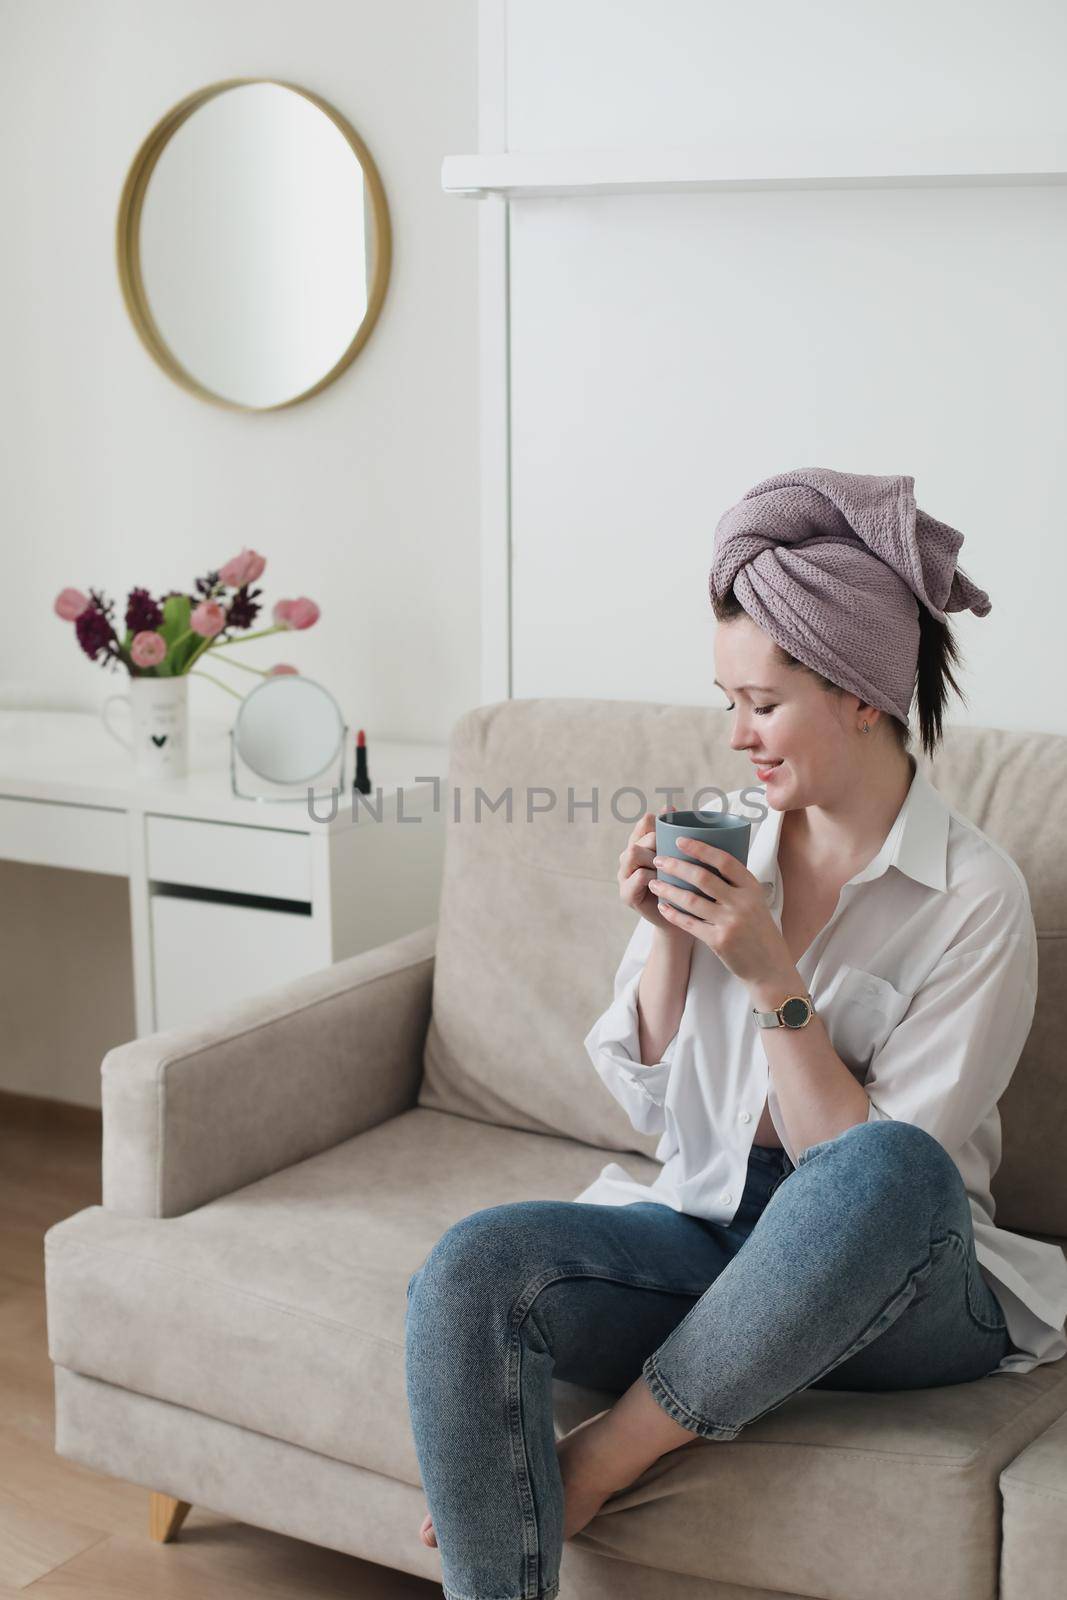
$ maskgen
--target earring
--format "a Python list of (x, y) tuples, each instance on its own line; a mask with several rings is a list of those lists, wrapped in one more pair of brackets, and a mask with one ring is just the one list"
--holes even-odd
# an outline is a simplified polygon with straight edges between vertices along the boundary
[(863, 725), (863, 731), (866, 735), (870, 731), (868, 723), (865, 721)]

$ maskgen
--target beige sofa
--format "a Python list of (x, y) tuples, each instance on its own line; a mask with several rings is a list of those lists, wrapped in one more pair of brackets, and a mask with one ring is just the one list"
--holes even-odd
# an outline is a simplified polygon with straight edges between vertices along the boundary
[[(733, 789), (751, 780), (746, 758), (728, 748), (728, 714), (694, 707), (580, 699), (541, 699), (488, 705), (463, 716), (453, 732), (447, 785), (448, 835), (439, 923), (221, 1013), (207, 1024), (150, 1036), (112, 1050), (103, 1061), (103, 1201), (54, 1225), (45, 1236), (48, 1337), (55, 1375), (57, 1453), (150, 1489), (155, 1537), (173, 1537), (190, 1503), (439, 1581), (440, 1557), (416, 1537), (425, 1506), (406, 1406), (403, 1368), (406, 1283), (443, 1231), (472, 1210), (518, 1198), (574, 1198), (617, 1151), (634, 1176), (652, 1178), (656, 1137), (636, 1134), (593, 1072), (581, 1040), (604, 1005), (634, 921), (617, 898), (616, 868), (631, 817), (666, 803), (656, 786)], [(729, 1442), (701, 1441), (661, 1459), (565, 1547), (561, 1594), (569, 1600), (755, 1600), (772, 1595), (852, 1600), (1059, 1600), (1067, 1590), (1067, 1361), (948, 1388), (882, 1393), (803, 1391)], [(1067, 737), (953, 729), (927, 772), (950, 801), (1011, 852), (1028, 877), (1041, 946), (1040, 1003), (1026, 1052), (1003, 1102), (1004, 1158), (994, 1186), (1000, 1225), (1067, 1245), (1065, 1033), (1067, 1017)], [(556, 1383), (558, 1433), (611, 1403), (613, 1395)], [(597, 791), (599, 814), (578, 808)]]

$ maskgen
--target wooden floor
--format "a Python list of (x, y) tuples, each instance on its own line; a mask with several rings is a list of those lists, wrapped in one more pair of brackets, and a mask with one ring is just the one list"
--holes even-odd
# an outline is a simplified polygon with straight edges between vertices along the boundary
[(100, 1204), (101, 1113), (0, 1092), (0, 1598), (27, 1594), (39, 1600), (190, 1600), (208, 1591), (216, 1597), (284, 1596), (289, 1600), (344, 1596), (346, 1600), (440, 1600), (440, 1586), (301, 1541), (246, 1525), (194, 1505), (174, 1542), (163, 1545), (149, 1537), (149, 1491), (93, 1471), (55, 1455), (53, 1371), (47, 1352), (42, 1239), (47, 1227), (88, 1205)]

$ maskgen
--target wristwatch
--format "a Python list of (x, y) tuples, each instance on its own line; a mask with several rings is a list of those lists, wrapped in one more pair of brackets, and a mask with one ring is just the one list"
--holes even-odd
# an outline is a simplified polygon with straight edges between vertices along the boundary
[(753, 1007), (752, 1014), (757, 1026), (763, 1029), (781, 1027), (796, 1029), (807, 1025), (816, 1012), (810, 995), (788, 996), (776, 1010), (762, 1012)]

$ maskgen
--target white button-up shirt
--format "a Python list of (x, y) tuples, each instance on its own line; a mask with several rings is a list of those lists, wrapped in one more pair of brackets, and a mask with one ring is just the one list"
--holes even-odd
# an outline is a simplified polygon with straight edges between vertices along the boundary
[[(912, 786), (877, 856), (843, 886), (832, 918), (795, 964), (838, 1054), (869, 1094), (869, 1119), (895, 1119), (921, 1126), (942, 1144), (961, 1172), (969, 1197), (979, 1267), (1001, 1305), (1015, 1346), (999, 1369), (1023, 1372), (1067, 1354), (1067, 1260), (1059, 1247), (996, 1227), (990, 1184), (1002, 1156), (998, 1101), (1009, 1083), (1031, 1028), (1037, 993), (1037, 940), (1026, 879), (1011, 857), (945, 801), (914, 762)], [(748, 990), (704, 942), (694, 940), (688, 989), (679, 1028), (658, 1063), (641, 1065), (636, 993), (655, 933), (648, 919), (639, 918), (614, 981), (614, 1000), (583, 1041), (597, 1072), (638, 1131), (662, 1133), (655, 1155), (663, 1165), (651, 1186), (640, 1183), (612, 1161), (576, 1200), (611, 1205), (649, 1198), (712, 1221), (730, 1223), (742, 1198), (756, 1124), (766, 1101), (779, 1138), (794, 1166), (799, 1156), (781, 1113)], [(783, 812), (766, 807), (764, 784), (731, 792), (727, 810), (753, 821), (748, 867), (763, 884), (779, 928), (784, 896), (777, 855)]]

